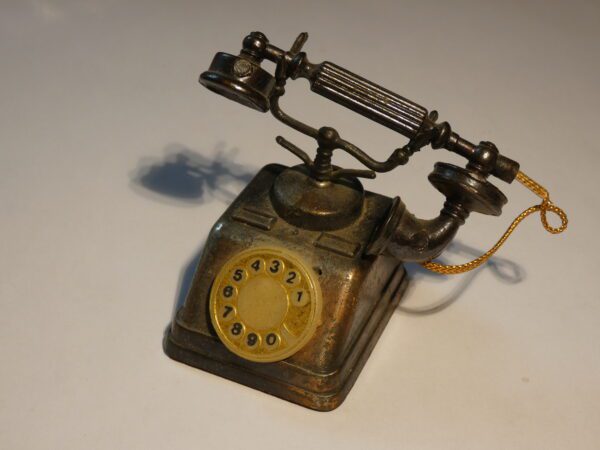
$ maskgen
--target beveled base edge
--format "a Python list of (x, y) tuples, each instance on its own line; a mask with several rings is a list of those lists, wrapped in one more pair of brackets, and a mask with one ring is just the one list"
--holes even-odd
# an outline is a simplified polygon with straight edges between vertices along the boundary
[[(348, 375), (338, 384), (336, 389), (328, 393), (315, 392), (265, 376), (253, 370), (251, 365), (245, 366), (243, 362), (221, 361), (212, 357), (211, 347), (219, 354), (221, 349), (214, 348), (223, 346), (218, 339), (195, 333), (195, 341), (201, 340), (205, 351), (201, 353), (198, 348), (194, 350), (189, 349), (177, 342), (174, 338), (170, 326), (165, 334), (163, 345), (165, 353), (171, 358), (188, 365), (217, 375), (305, 407), (318, 411), (326, 412), (337, 408), (342, 404), (355, 382), (400, 300), (408, 284), (408, 278), (405, 273), (392, 298), (382, 314), (377, 317), (373, 316), (363, 329), (363, 335), (359, 340), (363, 344), (354, 346), (352, 354), (348, 358), (352, 365), (350, 370), (345, 371)], [(193, 333), (193, 332), (179, 328), (178, 332)], [(173, 326), (180, 327), (174, 322)]]

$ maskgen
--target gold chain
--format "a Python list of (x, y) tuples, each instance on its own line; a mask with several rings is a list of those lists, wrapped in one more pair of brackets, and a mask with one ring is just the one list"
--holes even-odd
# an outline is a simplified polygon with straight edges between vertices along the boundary
[[(568, 220), (566, 213), (563, 210), (552, 203), (548, 191), (521, 171), (515, 176), (519, 182), (542, 199), (541, 203), (526, 209), (516, 217), (499, 240), (488, 252), (469, 262), (458, 265), (446, 265), (430, 261), (420, 264), (425, 268), (431, 271), (442, 274), (458, 274), (467, 272), (478, 267), (487, 261), (505, 242), (519, 224), (528, 216), (539, 211), (542, 224), (547, 231), (553, 234), (561, 233), (567, 228)], [(547, 214), (549, 211), (558, 215), (562, 222), (559, 227), (552, 227), (547, 220)]]

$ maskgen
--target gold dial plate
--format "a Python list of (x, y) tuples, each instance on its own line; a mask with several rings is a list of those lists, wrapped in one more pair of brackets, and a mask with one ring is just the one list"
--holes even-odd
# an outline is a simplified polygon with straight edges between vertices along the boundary
[(292, 355), (302, 348), (312, 336), (320, 318), (322, 300), (318, 279), (311, 269), (292, 253), (285, 249), (265, 247), (243, 251), (227, 261), (217, 275), (210, 292), (210, 312), (212, 323), (224, 345), (232, 352), (245, 359), (258, 362), (272, 362), (282, 360)]

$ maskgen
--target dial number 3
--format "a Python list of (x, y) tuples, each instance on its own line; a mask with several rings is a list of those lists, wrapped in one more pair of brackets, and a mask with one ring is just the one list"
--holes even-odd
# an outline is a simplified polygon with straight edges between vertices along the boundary
[(269, 271), (271, 274), (275, 274), (279, 273), (282, 269), (283, 264), (280, 260), (276, 259), (274, 259), (270, 261)]

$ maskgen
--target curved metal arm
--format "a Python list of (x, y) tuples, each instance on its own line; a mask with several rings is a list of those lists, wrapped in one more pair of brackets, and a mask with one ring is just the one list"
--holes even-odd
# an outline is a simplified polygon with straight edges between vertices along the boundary
[(312, 167), (312, 161), (309, 155), (301, 149), (281, 136), (276, 136), (276, 142), (302, 160), (307, 167)]
[(340, 138), (338, 144), (340, 149), (344, 150), (370, 169), (377, 172), (387, 172), (392, 170), (398, 166), (406, 164), (410, 155), (412, 154), (409, 149), (409, 145), (396, 149), (385, 162), (380, 162), (372, 158), (357, 146), (345, 140)]
[(318, 135), (318, 130), (292, 117), (287, 114), (280, 108), (279, 103), (279, 99), (282, 94), (274, 94), (270, 101), (271, 103), (271, 112), (274, 117), (283, 123), (293, 128), (298, 131), (315, 139), (317, 139)]

